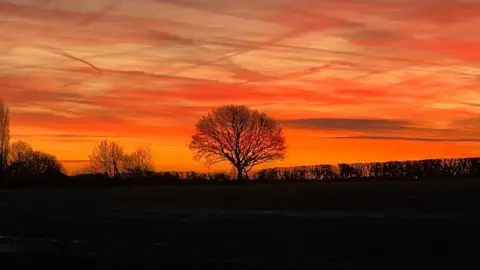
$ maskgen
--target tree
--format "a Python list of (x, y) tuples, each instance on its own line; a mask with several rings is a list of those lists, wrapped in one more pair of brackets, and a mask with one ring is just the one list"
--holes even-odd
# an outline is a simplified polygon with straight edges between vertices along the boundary
[(25, 163), (26, 167), (33, 177), (37, 177), (43, 174), (55, 172), (62, 172), (63, 169), (61, 165), (58, 161), (55, 156), (45, 153), (39, 151), (35, 151), (30, 153), (28, 159)]
[(12, 143), (10, 147), (9, 155), (9, 159), (11, 164), (21, 162), (27, 161), (31, 155), (34, 151), (30, 145), (22, 141), (17, 141), (19, 142)]
[(104, 140), (95, 148), (89, 158), (93, 171), (103, 173), (111, 178), (120, 176), (123, 172), (124, 168), (124, 149), (118, 144), (114, 142), (109, 142), (106, 140)]
[(0, 185), (2, 185), (4, 181), (5, 171), (8, 165), (8, 155), (10, 136), (10, 119), (9, 110), (7, 106), (0, 100)]
[(126, 171), (133, 175), (140, 176), (145, 176), (149, 172), (153, 171), (153, 157), (151, 148), (148, 146), (142, 146), (138, 148), (131, 154), (125, 156), (125, 167)]
[(245, 106), (231, 105), (227, 105), (216, 109), (207, 115), (201, 118), (196, 125), (196, 132), (193, 136), (189, 147), (194, 153), (196, 160), (204, 159), (209, 166), (217, 163), (226, 161), (231, 163), (237, 169), (237, 179), (241, 180), (256, 165), (275, 160), (284, 158), (285, 152), (285, 139), (282, 133), (282, 129), (275, 120), (256, 110), (253, 110)]
[(31, 146), (24, 142), (20, 141), (13, 143), (10, 147), (9, 157), (10, 161), (9, 169), (11, 173), (11, 177), (14, 179), (32, 180), (46, 174), (53, 175), (57, 175), (63, 173), (63, 168), (59, 161), (52, 155), (38, 151), (34, 151)]

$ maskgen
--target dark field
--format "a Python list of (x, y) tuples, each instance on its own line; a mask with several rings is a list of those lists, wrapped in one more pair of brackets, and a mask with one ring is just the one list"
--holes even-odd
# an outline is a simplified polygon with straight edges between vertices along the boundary
[(127, 188), (68, 190), (0, 190), (0, 260), (5, 269), (21, 268), (102, 269), (176, 269), (181, 267), (209, 269), (384, 269), (480, 269), (479, 255), (480, 205), (480, 180), (443, 182), (321, 183), (209, 186), (168, 186), (149, 188)]

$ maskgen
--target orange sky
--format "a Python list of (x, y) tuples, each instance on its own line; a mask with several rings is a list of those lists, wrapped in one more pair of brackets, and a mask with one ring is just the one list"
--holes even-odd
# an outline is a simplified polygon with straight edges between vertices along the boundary
[(282, 122), (287, 137), (288, 151), (286, 159), (268, 166), (284, 166), (308, 164), (474, 156), (480, 155), (480, 35), (476, 34), (480, 23), (480, 1), (372, 0), (272, 0), (238, 1), (214, 0), (0, 0), (0, 96), (11, 106), (13, 139), (27, 141), (36, 148), (56, 155), (60, 160), (86, 160), (93, 147), (104, 138), (118, 141), (130, 149), (141, 144), (152, 145), (157, 168), (164, 170), (205, 170), (204, 164), (193, 161), (187, 146), (196, 120), (214, 107), (226, 104), (245, 104), (268, 113)]

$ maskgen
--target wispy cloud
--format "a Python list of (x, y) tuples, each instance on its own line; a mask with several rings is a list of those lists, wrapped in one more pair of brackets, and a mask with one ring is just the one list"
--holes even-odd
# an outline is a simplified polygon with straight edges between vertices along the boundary
[(356, 119), (334, 118), (308, 118), (306, 119), (294, 119), (282, 121), (283, 124), (287, 127), (294, 128), (318, 130), (338, 130), (349, 131), (372, 132), (395, 132), (401, 130), (411, 129), (415, 128), (415, 124), (409, 121), (388, 119)]
[(427, 142), (480, 142), (480, 138), (432, 138), (410, 137), (398, 137), (378, 136), (350, 136), (346, 137), (327, 137), (330, 139), (354, 140), (375, 140), (398, 141), (406, 141)]

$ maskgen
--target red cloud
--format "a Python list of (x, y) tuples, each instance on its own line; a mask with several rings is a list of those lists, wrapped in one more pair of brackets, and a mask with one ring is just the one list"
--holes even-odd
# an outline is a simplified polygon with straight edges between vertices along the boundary
[[(42, 134), (52, 132), (85, 136), (115, 136), (180, 140), (184, 143), (193, 131), (195, 121), (214, 107), (232, 103), (249, 105), (266, 112), (280, 120), (319, 119), (347, 119), (342, 123), (352, 123), (349, 119), (385, 119), (415, 122), (418, 128), (399, 131), (383, 127), (384, 139), (407, 136), (416, 140), (435, 134), (434, 140), (445, 138), (462, 138), (477, 131), (472, 128), (480, 117), (478, 107), (466, 105), (480, 103), (477, 88), (478, 81), (480, 37), (473, 35), (479, 22), (480, 3), (453, 1), (426, 2), (418, 1), (320, 1), (298, 0), (293, 2), (264, 0), (241, 2), (211, 0), (201, 1), (156, 1), (156, 6), (138, 3), (138, 13), (100, 1), (98, 10), (74, 10), (52, 4), (41, 6), (0, 3), (0, 15), (5, 20), (0, 26), (0, 57), (5, 60), (0, 63), (0, 95), (12, 108), (12, 120), (17, 134), (24, 127)], [(307, 133), (286, 127), (291, 137), (289, 144), (295, 154), (304, 151), (308, 139), (310, 145), (322, 143), (312, 138), (352, 136), (365, 139), (381, 138), (361, 129), (323, 130)], [(168, 8), (168, 13), (149, 13), (151, 7)], [(349, 139), (335, 142), (350, 145), (358, 145)], [(60, 137), (67, 142), (80, 138)], [(303, 120), (303, 129), (313, 120)], [(417, 147), (419, 142), (407, 142)], [(23, 49), (36, 48), (34, 52)], [(209, 20), (202, 18), (209, 13)]]

